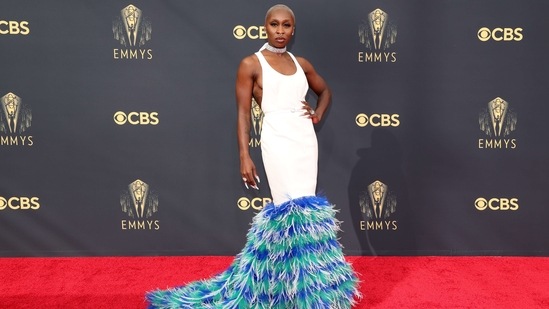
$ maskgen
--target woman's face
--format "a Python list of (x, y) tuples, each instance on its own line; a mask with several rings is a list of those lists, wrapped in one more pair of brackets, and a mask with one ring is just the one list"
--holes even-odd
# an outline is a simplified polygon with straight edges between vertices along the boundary
[(266, 29), (268, 44), (274, 47), (282, 48), (288, 44), (293, 34), (295, 26), (294, 23), (294, 19), (292, 15), (289, 11), (282, 9), (279, 9), (272, 11), (266, 20), (265, 29)]

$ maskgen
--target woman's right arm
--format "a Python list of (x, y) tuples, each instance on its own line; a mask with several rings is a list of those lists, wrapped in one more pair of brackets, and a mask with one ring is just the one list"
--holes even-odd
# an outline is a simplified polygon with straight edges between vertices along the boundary
[(254, 82), (255, 68), (254, 70), (255, 63), (252, 55), (243, 59), (240, 64), (237, 72), (236, 83), (237, 122), (237, 136), (240, 159), (240, 172), (244, 182), (248, 185), (257, 189), (257, 185), (256, 181), (257, 175), (255, 165), (251, 158), (249, 151), (251, 113), (252, 95)]

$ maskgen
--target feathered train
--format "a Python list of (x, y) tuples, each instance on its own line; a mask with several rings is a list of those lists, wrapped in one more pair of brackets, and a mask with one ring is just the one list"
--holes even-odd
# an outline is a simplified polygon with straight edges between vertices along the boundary
[(351, 267), (345, 260), (336, 234), (339, 230), (339, 223), (335, 217), (336, 209), (323, 197), (312, 196), (295, 199), (276, 206), (271, 203), (255, 216), (247, 236), (247, 242), (244, 248), (235, 258), (229, 268), (215, 277), (167, 290), (159, 290), (148, 293), (146, 297), (150, 308), (207, 308), (230, 309), (336, 309), (351, 308), (359, 294), (357, 287), (358, 281)]

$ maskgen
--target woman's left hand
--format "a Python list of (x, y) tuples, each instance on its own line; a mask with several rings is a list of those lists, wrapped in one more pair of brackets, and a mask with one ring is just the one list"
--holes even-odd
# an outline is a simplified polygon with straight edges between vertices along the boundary
[(308, 102), (304, 101), (301, 101), (303, 105), (302, 109), (304, 110), (304, 115), (308, 116), (312, 121), (315, 124), (319, 122), (319, 117), (315, 110), (310, 106)]

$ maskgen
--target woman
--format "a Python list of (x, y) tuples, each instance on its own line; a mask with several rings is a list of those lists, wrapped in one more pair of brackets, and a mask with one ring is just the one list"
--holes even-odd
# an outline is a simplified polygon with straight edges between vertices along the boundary
[[(317, 142), (313, 125), (321, 120), (330, 102), (331, 96), (329, 88), (307, 60), (295, 57), (285, 50), (294, 33), (295, 19), (292, 11), (285, 5), (274, 5), (266, 14), (265, 25), (268, 41), (260, 51), (242, 60), (237, 72), (236, 95), (238, 110), (237, 130), (241, 164), (241, 175), (246, 186), (258, 189), (259, 181), (254, 164), (249, 154), (249, 139), (252, 96), (261, 106), (264, 114), (261, 138), (262, 157), (273, 201), (254, 217), (246, 245), (226, 271), (211, 279), (192, 283), (185, 286), (165, 291), (157, 291), (146, 295), (153, 308), (216, 308), (315, 309), (350, 308), (358, 294), (357, 279), (350, 266), (344, 259), (340, 245), (335, 238), (338, 228), (335, 211), (325, 198), (315, 196), (317, 172)], [(319, 96), (315, 110), (304, 99), (309, 87)]]

